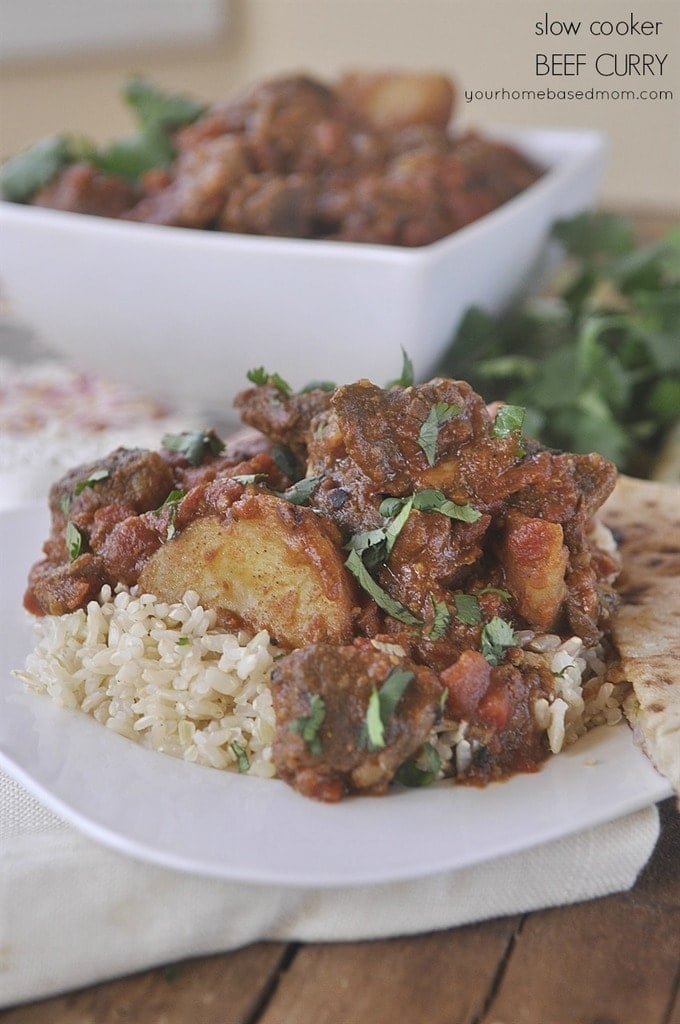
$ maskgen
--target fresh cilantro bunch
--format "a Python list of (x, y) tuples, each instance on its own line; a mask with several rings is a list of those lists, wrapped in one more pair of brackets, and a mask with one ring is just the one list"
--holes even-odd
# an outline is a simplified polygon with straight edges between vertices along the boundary
[(527, 301), (510, 313), (495, 319), (477, 307), (469, 310), (439, 371), (466, 380), (490, 400), (499, 399), (527, 409), (524, 431), (551, 447), (583, 453), (597, 451), (614, 461), (620, 470), (639, 476), (654, 475), (654, 459), (680, 421), (680, 228), (670, 232), (660, 243), (637, 247), (633, 230), (628, 220), (604, 212), (579, 216), (556, 224), (553, 234), (566, 250), (567, 260), (547, 294)]

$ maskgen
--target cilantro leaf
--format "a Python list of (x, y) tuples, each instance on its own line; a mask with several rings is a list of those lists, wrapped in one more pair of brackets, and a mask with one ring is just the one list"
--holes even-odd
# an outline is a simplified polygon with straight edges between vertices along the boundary
[(359, 552), (366, 567), (373, 567), (379, 563), (387, 561), (395, 543), (410, 514), (412, 503), (412, 498), (382, 501), (380, 509), (382, 515), (388, 510), (390, 520), (385, 526), (368, 531), (362, 531), (353, 535), (345, 546), (347, 550)]
[(481, 516), (481, 513), (469, 504), (461, 505), (455, 503), (446, 498), (442, 491), (431, 487), (415, 493), (413, 497), (413, 508), (422, 511), (435, 511), (452, 519), (474, 524)]
[(371, 576), (363, 562), (361, 556), (356, 550), (352, 550), (345, 563), (346, 568), (354, 575), (359, 584), (388, 615), (408, 625), (422, 625), (422, 620), (416, 616), (407, 608), (384, 591)]
[(463, 623), (467, 625), (478, 625), (482, 620), (482, 611), (478, 599), (474, 595), (462, 594), (457, 594), (453, 596), (456, 609), (456, 617)]
[(137, 132), (114, 141), (98, 152), (92, 158), (97, 167), (105, 172), (136, 180), (151, 169), (170, 166), (176, 154), (172, 133), (181, 126), (191, 123), (207, 110), (204, 104), (189, 97), (165, 92), (141, 77), (135, 77), (128, 82), (123, 91), (123, 98), (131, 110), (139, 127)]
[(492, 666), (498, 665), (502, 659), (506, 650), (515, 645), (516, 641), (514, 630), (510, 624), (498, 616), (494, 616), (483, 628), (481, 636), (481, 653)]
[(388, 382), (385, 386), (386, 390), (396, 387), (405, 388), (412, 387), (414, 383), (414, 372), (413, 363), (402, 346), (402, 369), (400, 377), (392, 381)]
[(370, 696), (362, 731), (357, 746), (374, 751), (383, 748), (385, 744), (384, 733), (385, 729), (380, 712), (380, 700), (378, 690), (374, 687)]
[(526, 409), (521, 406), (517, 406), (509, 404), (502, 404), (499, 409), (494, 420), (491, 432), (492, 436), (498, 438), (503, 438), (521, 430), (526, 414)]
[(434, 403), (420, 429), (417, 440), (419, 446), (425, 454), (429, 466), (434, 466), (436, 459), (436, 454), (439, 432), (442, 426), (451, 419), (462, 412), (462, 407), (455, 404), (450, 404), (442, 401)]
[(441, 758), (432, 743), (426, 742), (419, 757), (403, 763), (395, 774), (395, 780), (405, 786), (411, 788), (417, 788), (431, 785), (436, 779), (441, 767)]
[(160, 512), (164, 508), (168, 508), (168, 523), (167, 527), (166, 540), (170, 540), (176, 535), (176, 520), (178, 505), (184, 497), (186, 493), (184, 490), (176, 489), (170, 492), (161, 506), (156, 511)]
[(317, 692), (310, 696), (310, 714), (293, 720), (289, 724), (289, 729), (300, 734), (314, 756), (320, 756), (322, 752), (322, 746), (319, 732), (325, 719), (326, 712), (325, 701)]
[(298, 481), (282, 492), (274, 491), (272, 493), (290, 503), (296, 505), (305, 505), (321, 480), (321, 476), (314, 476), (304, 478)]
[(63, 135), (54, 135), (38, 141), (23, 151), (5, 161), (0, 169), (0, 193), (7, 200), (20, 203), (27, 202), (37, 191), (50, 183), (68, 163), (72, 161), (71, 149), (68, 137)]
[(434, 616), (433, 620), (424, 634), (427, 639), (431, 641), (437, 641), (446, 635), (452, 620), (452, 616), (449, 608), (446, 602), (442, 600), (438, 600), (430, 593), (430, 598), (433, 606)]
[(634, 244), (632, 228), (625, 218), (605, 212), (578, 214), (571, 219), (558, 221), (554, 228), (554, 234), (572, 256), (586, 258), (603, 254), (614, 255), (629, 252)]
[(365, 718), (359, 740), (359, 746), (372, 751), (382, 749), (385, 745), (385, 730), (408, 686), (416, 676), (412, 671), (396, 667), (389, 673), (379, 690), (374, 687), (370, 695)]
[(258, 367), (248, 371), (246, 374), (247, 379), (257, 387), (270, 386), (279, 391), (284, 397), (288, 398), (292, 396), (293, 391), (290, 385), (277, 372), (269, 373), (262, 367)]
[(165, 92), (152, 83), (138, 76), (131, 79), (126, 85), (123, 91), (124, 99), (133, 112), (140, 127), (146, 131), (172, 131), (195, 120), (206, 111), (206, 105), (188, 96)]
[(82, 533), (72, 521), (68, 521), (65, 534), (67, 550), (71, 561), (74, 561), (82, 553), (84, 539)]
[(230, 746), (236, 757), (239, 772), (244, 773), (248, 772), (250, 768), (250, 761), (244, 748), (240, 744), (235, 741), (231, 741)]
[(162, 446), (168, 450), (180, 453), (194, 466), (199, 466), (207, 455), (219, 455), (225, 448), (224, 442), (212, 431), (206, 432), (185, 432), (178, 434), (165, 434), (161, 442)]
[(135, 181), (151, 169), (162, 167), (169, 167), (175, 155), (174, 147), (164, 132), (150, 129), (113, 141), (95, 155), (94, 162), (101, 171)]
[(273, 447), (272, 457), (275, 464), (283, 473), (291, 479), (295, 480), (302, 476), (304, 471), (298, 459), (293, 452), (288, 446), (281, 443), (275, 443)]
[(104, 469), (94, 471), (87, 479), (78, 482), (74, 490), (74, 495), (79, 496), (85, 489), (94, 488), (95, 484), (100, 481), (109, 478), (110, 474), (108, 470)]

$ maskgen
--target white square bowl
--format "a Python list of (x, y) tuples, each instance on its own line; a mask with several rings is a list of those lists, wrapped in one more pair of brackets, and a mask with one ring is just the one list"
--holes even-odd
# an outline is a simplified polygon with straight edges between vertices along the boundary
[(246, 372), (255, 365), (278, 372), (296, 388), (318, 379), (342, 383), (365, 376), (380, 384), (399, 375), (402, 347), (412, 359), (419, 380), (430, 374), (446, 349), (465, 310), (473, 303), (497, 313), (532, 284), (546, 260), (552, 223), (591, 207), (595, 199), (605, 159), (605, 142), (598, 133), (549, 130), (518, 130), (490, 133), (513, 145), (547, 169), (544, 175), (528, 189), (480, 220), (433, 244), (411, 249), (381, 245), (249, 236), (127, 222), (0, 202), (0, 285), (14, 312), (47, 344), (79, 368), (107, 375), (186, 408), (229, 419), (233, 395), (247, 385)]

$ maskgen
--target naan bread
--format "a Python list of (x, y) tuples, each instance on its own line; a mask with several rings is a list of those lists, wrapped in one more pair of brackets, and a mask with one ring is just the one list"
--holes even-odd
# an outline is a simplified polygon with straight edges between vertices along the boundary
[(623, 560), (623, 569), (618, 586), (622, 601), (613, 621), (612, 636), (620, 657), (623, 677), (632, 684), (636, 698), (630, 715), (631, 723), (647, 754), (657, 768), (671, 783), (680, 797), (680, 487), (620, 477), (614, 492), (602, 509), (601, 518), (616, 535)]

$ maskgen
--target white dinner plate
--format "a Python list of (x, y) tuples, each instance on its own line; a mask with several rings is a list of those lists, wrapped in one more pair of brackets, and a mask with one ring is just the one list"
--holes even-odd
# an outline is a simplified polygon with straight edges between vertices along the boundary
[(46, 698), (26, 692), (11, 670), (22, 666), (31, 645), (31, 623), (21, 604), (27, 572), (47, 534), (47, 513), (41, 507), (0, 512), (0, 545), (2, 636), (0, 651), (0, 765), (45, 804), (87, 835), (117, 850), (160, 865), (223, 879), (306, 887), (358, 885), (394, 881), (457, 869), (525, 849), (625, 815), (670, 795), (672, 789), (635, 745), (628, 725), (597, 729), (535, 774), (523, 775), (481, 789), (444, 783), (426, 789), (395, 791), (382, 798), (354, 798), (329, 806), (301, 797), (280, 781), (250, 778), (190, 764), (152, 752), (112, 733), (82, 713), (59, 709)]

